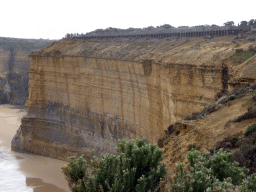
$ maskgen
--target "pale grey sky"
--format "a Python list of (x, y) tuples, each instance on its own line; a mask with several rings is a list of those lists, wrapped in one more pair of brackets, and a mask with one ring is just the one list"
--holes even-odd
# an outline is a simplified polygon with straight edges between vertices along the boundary
[(157, 26), (165, 24), (169, 24), (175, 27), (182, 25), (192, 26), (196, 25), (213, 24), (222, 25), (227, 21), (234, 21), (236, 25), (240, 21), (245, 20), (256, 19), (255, 9), (256, 5), (256, 0), (250, 0), (239, 1), (235, 0), (216, 0), (212, 1), (206, 0), (131, 0), (127, 1), (115, 0), (49, 0), (0, 0), (0, 16), (1, 20), (0, 27), (0, 37), (32, 38), (57, 39), (61, 39), (67, 33), (86, 33), (100, 28), (104, 29), (108, 27), (125, 28), (133, 27), (140, 28), (150, 26)]

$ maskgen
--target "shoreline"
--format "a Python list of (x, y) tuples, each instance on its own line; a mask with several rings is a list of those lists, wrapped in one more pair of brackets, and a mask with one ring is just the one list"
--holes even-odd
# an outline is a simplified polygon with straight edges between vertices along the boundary
[[(0, 166), (2, 162), (7, 163), (17, 168), (9, 171), (17, 175), (17, 171), (25, 177), (25, 184), (23, 179), (18, 182), (23, 182), (23, 184), (27, 186), (26, 192), (32, 187), (34, 192), (43, 192), (47, 191), (51, 192), (70, 192), (69, 186), (61, 169), (67, 162), (38, 155), (30, 154), (26, 153), (22, 153), (11, 151), (11, 141), (19, 127), (21, 123), (21, 119), (26, 113), (26, 107), (22, 106), (15, 106), (7, 104), (3, 104), (5, 105), (0, 105)], [(11, 186), (13, 181), (7, 181)], [(6, 162), (2, 161), (2, 159), (7, 160)], [(1, 153), (3, 156), (5, 157), (1, 157)], [(14, 184), (16, 187), (17, 183)]]

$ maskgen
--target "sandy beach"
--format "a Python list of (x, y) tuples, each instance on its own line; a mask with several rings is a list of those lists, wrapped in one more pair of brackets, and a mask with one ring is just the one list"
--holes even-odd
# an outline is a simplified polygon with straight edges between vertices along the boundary
[(29, 154), (20, 153), (11, 151), (11, 141), (19, 127), (21, 123), (21, 119), (26, 113), (25, 109), (17, 107), (10, 105), (0, 105), (0, 191), (3, 192), (17, 191), (22, 192), (28, 191), (41, 192), (70, 192), (68, 184), (60, 168), (67, 163), (67, 162), (42, 156)]

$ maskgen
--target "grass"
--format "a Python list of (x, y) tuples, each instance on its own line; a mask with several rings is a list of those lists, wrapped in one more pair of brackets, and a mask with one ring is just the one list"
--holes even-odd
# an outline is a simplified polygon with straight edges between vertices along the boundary
[(243, 51), (245, 52), (236, 53), (228, 58), (231, 59), (235, 61), (235, 62), (240, 60), (240, 59), (244, 61), (246, 61), (250, 58), (256, 54), (256, 50), (252, 49), (253, 50)]
[(250, 58), (256, 54), (252, 51), (248, 51), (242, 54), (241, 55), (241, 59), (244, 61), (248, 60)]
[(13, 84), (17, 84), (18, 82), (14, 80), (10, 80), (11, 83)]
[[(232, 96), (232, 98), (228, 100), (228, 98), (227, 99), (227, 103), (230, 102), (245, 100), (251, 99), (252, 97), (256, 95), (256, 90), (255, 90), (251, 92), (247, 92), (243, 94), (239, 95), (234, 95), (237, 97), (235, 98)], [(252, 102), (250, 101), (248, 101), (247, 104), (252, 104)], [(230, 96), (232, 95), (227, 96), (229, 97)], [(233, 95), (235, 94), (231, 94)]]

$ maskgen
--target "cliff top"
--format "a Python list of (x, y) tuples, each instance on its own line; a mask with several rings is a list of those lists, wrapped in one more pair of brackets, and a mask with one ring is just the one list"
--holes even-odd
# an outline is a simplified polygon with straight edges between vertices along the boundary
[(54, 40), (40, 39), (28, 39), (14, 38), (4, 37), (0, 37), (0, 48), (3, 49), (8, 49), (19, 48), (17, 47), (24, 49), (22, 50), (27, 50), (32, 52), (32, 51), (36, 49), (40, 49), (44, 47), (50, 43), (55, 41)]
[(212, 39), (211, 41), (201, 38), (200, 39), (193, 38), (189, 39), (173, 39), (163, 41), (157, 40), (133, 40), (121, 41), (117, 40), (113, 41), (93, 41), (77, 39), (63, 39), (53, 43), (37, 52), (33, 53), (33, 55), (38, 54), (42, 56), (61, 56), (63, 55), (74, 56), (93, 57), (110, 59), (127, 60), (141, 62), (145, 60), (151, 60), (157, 63), (167, 64), (169, 63), (197, 65), (210, 65), (217, 66), (221, 65), (221, 61), (232, 55), (237, 47), (242, 47), (242, 45), (237, 46), (237, 44), (227, 40), (223, 41), (220, 40), (221, 38)]
[(33, 52), (31, 56), (35, 55), (42, 56), (52, 56), (56, 57), (69, 56), (76, 56), (102, 58), (109, 59), (126, 60), (138, 62), (142, 62), (150, 60), (155, 63), (164, 65), (173, 64), (178, 64), (202, 66), (220, 67), (227, 66), (230, 70), (231, 76), (243, 78), (256, 78), (255, 73), (251, 73), (256, 59), (253, 53), (249, 58), (241, 60), (241, 58), (237, 54), (241, 49), (243, 54), (249, 54), (249, 47), (255, 48), (256, 44), (255, 40), (256, 36), (253, 32), (248, 32), (247, 34), (235, 36), (212, 37), (176, 38), (154, 39), (123, 39), (101, 40), (87, 40), (75, 38), (67, 38), (54, 42), (51, 44), (38, 51)]

